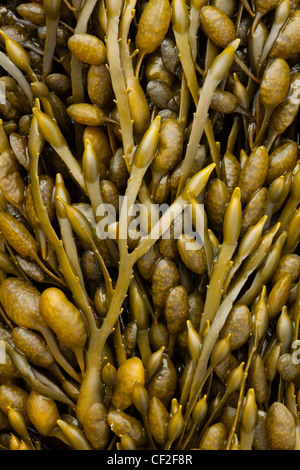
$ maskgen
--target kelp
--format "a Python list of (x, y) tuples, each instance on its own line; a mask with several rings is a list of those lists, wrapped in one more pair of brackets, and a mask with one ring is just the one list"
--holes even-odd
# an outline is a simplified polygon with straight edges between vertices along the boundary
[(0, 6), (0, 219), (0, 349), (6, 360), (0, 364), (0, 447), (9, 450), (153, 450), (158, 451), (225, 450), (299, 450), (299, 291), (300, 261), (299, 252), (299, 26), (300, 10), (297, 2), (152, 0), (42, 1)]

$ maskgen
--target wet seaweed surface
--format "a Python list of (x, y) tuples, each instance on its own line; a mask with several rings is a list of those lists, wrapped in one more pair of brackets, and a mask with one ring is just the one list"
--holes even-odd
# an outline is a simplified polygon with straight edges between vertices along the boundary
[(300, 63), (300, 8), (298, 0), (50, 0), (27, 2), (15, 0), (0, 3), (0, 448), (4, 450), (300, 450), (300, 362), (299, 345), (300, 293), (298, 288), (300, 277), (300, 175), (299, 152)]

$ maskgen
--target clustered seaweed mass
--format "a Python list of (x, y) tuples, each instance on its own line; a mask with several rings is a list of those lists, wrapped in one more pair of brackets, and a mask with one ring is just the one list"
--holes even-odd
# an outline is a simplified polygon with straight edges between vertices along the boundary
[[(300, 221), (299, 111), (300, 99), (300, 10), (298, 0), (143, 0), (38, 0), (26, 3), (10, 0), (0, 4), (0, 314), (0, 448), (10, 450), (131, 450), (135, 449), (180, 450), (204, 449), (285, 450), (300, 449), (300, 358), (298, 352), (300, 308), (300, 256), (298, 252)], [(187, 207), (195, 236), (183, 230), (177, 238), (175, 227)], [(108, 238), (100, 236), (106, 203), (113, 207), (118, 219), (107, 219)], [(126, 209), (138, 201), (144, 233), (134, 223), (136, 215)], [(155, 212), (162, 203), (168, 208), (161, 214)], [(126, 196), (127, 204), (120, 205), (119, 196)]]

